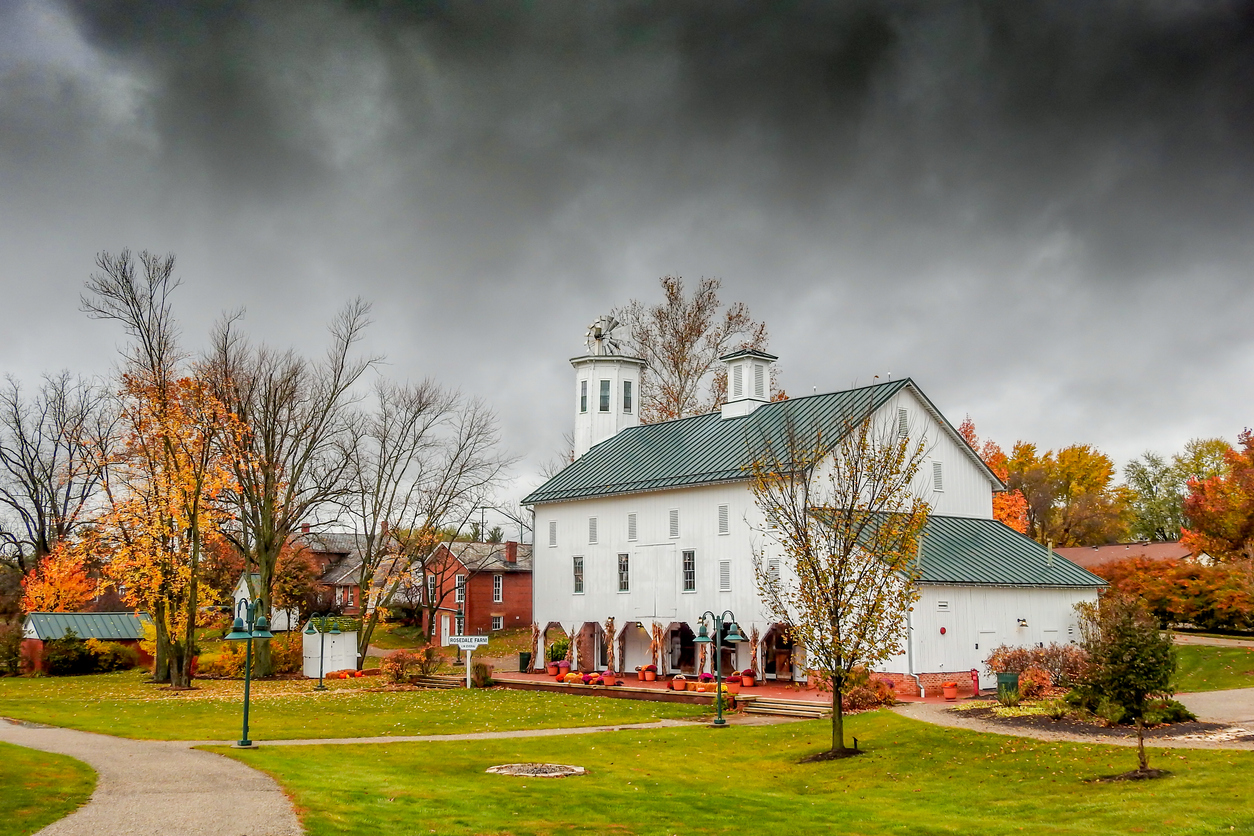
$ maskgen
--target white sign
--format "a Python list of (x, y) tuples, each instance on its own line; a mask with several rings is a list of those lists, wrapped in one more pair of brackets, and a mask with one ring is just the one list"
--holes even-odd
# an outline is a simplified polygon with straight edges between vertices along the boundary
[(485, 636), (459, 636), (455, 635), (449, 637), (449, 644), (457, 647), (463, 650), (473, 651), (475, 648), (487, 645), (490, 639)]

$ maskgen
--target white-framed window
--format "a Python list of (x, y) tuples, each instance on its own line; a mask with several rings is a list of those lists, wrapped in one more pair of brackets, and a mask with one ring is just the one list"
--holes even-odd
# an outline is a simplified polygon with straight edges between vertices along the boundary
[(427, 603), (436, 603), (436, 577), (433, 575), (428, 575), (426, 579), (427, 599)]
[(721, 503), (718, 507), (718, 535), (729, 535), (729, 505)]
[(695, 551), (690, 550), (682, 551), (682, 592), (695, 592), (696, 587), (695, 580)]
[(491, 621), (491, 629), (494, 631), (498, 631), (504, 628), (504, 616), (492, 616)]
[(674, 540), (680, 536), (680, 524), (679, 509), (670, 509), (668, 513), (669, 521), (669, 537)]
[(630, 555), (623, 553), (618, 555), (618, 592), (626, 592), (630, 591)]
[(503, 603), (503, 577), (500, 573), (493, 576), (493, 603)]
[(904, 408), (898, 408), (897, 413), (897, 429), (899, 437), (907, 437), (909, 433), (908, 420), (908, 411)]
[(580, 380), (580, 413), (586, 413), (588, 410), (588, 380)]
[(466, 587), (466, 575), (455, 575), (455, 603), (462, 603), (465, 601)]
[(611, 380), (600, 380), (599, 403), (599, 411), (604, 413), (610, 411), (611, 387)]
[(720, 591), (731, 591), (731, 560), (723, 560), (719, 562), (719, 587)]
[(584, 560), (583, 556), (573, 556), (573, 592), (581, 595), (584, 591)]
[(588, 544), (596, 544), (598, 541), (598, 517), (588, 517)]
[(627, 538), (629, 541), (633, 541), (637, 540), (637, 514), (632, 512), (627, 514)]
[(765, 366), (762, 364), (754, 364), (754, 393), (757, 398), (765, 399), (766, 395), (765, 374)]
[(626, 414), (631, 414), (633, 409), (633, 386), (632, 381), (623, 381), (623, 412)]
[(943, 479), (943, 466), (941, 462), (932, 461), (933, 481), (933, 487), (935, 492), (943, 492), (944, 488)]
[(548, 523), (549, 547), (556, 547), (558, 538), (557, 527), (557, 520), (550, 520)]

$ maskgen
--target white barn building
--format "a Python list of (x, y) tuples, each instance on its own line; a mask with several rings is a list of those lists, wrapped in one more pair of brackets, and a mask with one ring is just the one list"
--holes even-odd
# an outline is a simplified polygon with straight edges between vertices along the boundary
[(756, 649), (744, 642), (724, 646), (724, 670), (748, 668), (753, 657), (766, 680), (805, 677), (804, 655), (766, 615), (755, 588), (753, 547), (762, 547), (762, 518), (746, 478), (752, 438), (767, 437), (787, 425), (819, 425), (835, 432), (868, 416), (896, 422), (913, 438), (925, 438), (929, 452), (920, 474), (932, 509), (921, 556), (921, 595), (906, 626), (905, 653), (878, 668), (905, 686), (938, 693), (940, 681), (954, 680), (969, 690), (971, 668), (979, 669), (982, 687), (994, 684), (982, 669), (989, 650), (1000, 644), (1029, 646), (1077, 639), (1073, 605), (1096, 598), (1101, 580), (992, 518), (992, 495), (1005, 488), (915, 384), (908, 378), (845, 391), (771, 402), (769, 353), (745, 350), (727, 356), (729, 401), (719, 412), (649, 425), (639, 425), (637, 397), (642, 360), (598, 353), (574, 358), (575, 461), (522, 500), (535, 512), (534, 619), (550, 639), (558, 627), (574, 638), (577, 668), (603, 671), (608, 661), (604, 624), (614, 618), (613, 661), (619, 672), (652, 662), (651, 642), (659, 640), (660, 673), (696, 673), (701, 659), (693, 640), (700, 613), (732, 611), (744, 636), (757, 635)]

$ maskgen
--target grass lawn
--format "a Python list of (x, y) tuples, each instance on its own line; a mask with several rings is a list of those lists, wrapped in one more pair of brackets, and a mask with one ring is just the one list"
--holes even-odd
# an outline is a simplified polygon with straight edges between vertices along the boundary
[[(801, 765), (797, 759), (830, 741), (829, 721), (716, 730), (705, 727), (560, 738), (343, 747), (275, 747), (223, 753), (270, 773), (291, 793), (310, 836), (355, 833), (383, 836), (434, 832), (442, 834), (756, 834), (760, 833), (947, 834), (1026, 832), (1056, 834), (1161, 834), (1254, 833), (1254, 810), (1247, 788), (1254, 753), (1195, 750), (1151, 751), (1149, 764), (1172, 771), (1170, 778), (1147, 782), (1092, 784), (1083, 779), (1127, 771), (1137, 765), (1133, 749), (1099, 745), (1048, 743), (941, 728), (907, 720), (885, 711), (851, 717), (847, 728), (869, 752), (849, 760)], [(528, 779), (483, 774), (492, 765), (526, 760), (584, 765), (589, 775), (564, 779)]]
[(1175, 684), (1176, 690), (1182, 693), (1254, 687), (1254, 648), (1219, 647), (1195, 645), (1176, 645), (1178, 664)]
[(371, 638), (371, 647), (387, 650), (416, 648), (422, 646), (424, 639), (424, 632), (418, 626), (406, 626), (381, 623), (376, 626)]
[(95, 772), (85, 764), (66, 756), (37, 751), (0, 742), (0, 826), (0, 836), (16, 836), (20, 834), (32, 834), (49, 824), (67, 815), (88, 800), (97, 782)]
[[(450, 733), (646, 722), (664, 718), (697, 716), (703, 709), (699, 706), (492, 689), (483, 691), (372, 691), (383, 684), (378, 677), (326, 682), (330, 690), (316, 693), (310, 680), (253, 682), (249, 734), (257, 740)], [(179, 693), (145, 683), (146, 672), (129, 672), (76, 677), (0, 678), (0, 715), (82, 730), (143, 739), (221, 740), (239, 737), (242, 711), (242, 681), (196, 680), (196, 691)]]

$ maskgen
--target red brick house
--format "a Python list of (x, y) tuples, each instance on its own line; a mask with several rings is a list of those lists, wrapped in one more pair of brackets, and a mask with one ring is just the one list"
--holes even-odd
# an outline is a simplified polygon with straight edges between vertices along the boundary
[[(437, 623), (431, 631), (443, 645), (448, 636), (456, 634), (479, 635), (498, 630), (531, 625), (532, 616), (532, 545), (510, 541), (502, 543), (469, 543), (457, 542), (440, 544), (429, 565), (438, 568), (427, 576), (433, 595), (441, 604)], [(457, 610), (462, 610), (464, 624), (457, 623)]]
[(293, 538), (293, 542), (307, 552), (313, 561), (319, 576), (316, 584), (329, 592), (334, 603), (345, 615), (356, 615), (360, 613), (360, 594), (359, 579), (362, 560), (357, 544), (357, 536), (353, 534), (337, 533), (311, 533), (308, 525), (302, 525), (301, 534)]

